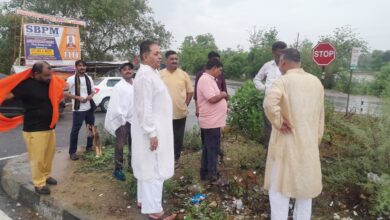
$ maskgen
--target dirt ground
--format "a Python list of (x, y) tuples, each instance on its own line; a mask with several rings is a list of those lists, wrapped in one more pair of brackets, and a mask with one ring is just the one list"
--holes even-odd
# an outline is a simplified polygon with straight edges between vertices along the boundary
[(107, 170), (103, 172), (93, 172), (87, 173), (78, 171), (81, 164), (86, 162), (82, 160), (76, 162), (70, 163), (64, 174), (66, 178), (53, 190), (52, 195), (66, 204), (73, 207), (73, 209), (77, 209), (82, 213), (86, 213), (91, 219), (102, 220), (138, 220), (145, 219), (139, 212), (135, 204), (135, 198), (130, 198), (130, 197), (126, 190), (126, 183), (118, 181), (112, 178), (111, 173)]
[[(214, 186), (199, 179), (200, 151), (185, 150), (180, 160), (180, 168), (175, 171), (175, 176), (170, 180), (165, 182), (164, 189), (164, 205), (165, 210), (178, 213), (178, 219), (270, 219), (268, 195), (266, 191), (262, 189), (265, 158), (265, 151), (260, 145), (236, 136), (229, 135), (224, 137), (223, 143), (225, 155), (219, 170), (226, 182), (226, 186)], [(136, 188), (134, 181), (121, 182), (112, 178), (112, 164), (99, 164), (103, 169), (95, 171), (80, 171), (80, 167), (91, 162), (84, 159), (70, 164), (66, 169), (63, 182), (55, 188), (53, 195), (62, 201), (86, 214), (95, 220), (106, 219), (114, 220), (135, 219), (145, 219), (145, 216), (141, 215), (137, 209), (134, 194)], [(313, 200), (313, 219), (334, 219), (349, 220), (370, 219), (365, 217), (367, 213), (364, 196), (359, 189), (352, 189), (347, 187), (341, 192), (329, 192), (325, 184), (324, 191), (319, 197)], [(199, 205), (191, 204), (191, 197), (198, 193), (203, 193), (209, 197)], [(322, 155), (325, 159), (332, 156), (332, 151), (323, 147)], [(237, 201), (242, 201), (243, 208), (237, 206)], [(290, 217), (292, 215), (293, 201), (291, 201)], [(127, 175), (131, 176), (128, 170)]]

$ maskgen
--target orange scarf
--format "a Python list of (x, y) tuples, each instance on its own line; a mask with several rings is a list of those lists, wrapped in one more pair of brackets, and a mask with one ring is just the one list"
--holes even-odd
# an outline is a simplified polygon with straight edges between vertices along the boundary
[[(58, 120), (59, 116), (59, 106), (60, 102), (63, 98), (63, 93), (66, 86), (66, 82), (62, 79), (58, 77), (53, 75), (53, 76), (50, 82), (49, 89), (49, 98), (51, 102), (53, 110), (52, 120), (51, 121), (50, 128), (54, 128)], [(2, 104), (8, 94), (18, 85), (23, 81), (27, 79), (32, 76), (32, 69), (30, 68), (28, 69), (0, 80), (0, 105)], [(0, 113), (0, 132), (8, 131), (14, 128), (23, 123), (23, 116), (18, 116), (10, 118), (6, 117)]]

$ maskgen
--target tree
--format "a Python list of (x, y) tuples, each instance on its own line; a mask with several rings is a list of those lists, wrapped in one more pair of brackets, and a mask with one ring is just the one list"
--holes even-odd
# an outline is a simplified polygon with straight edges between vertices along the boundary
[(359, 56), (358, 69), (364, 71), (368, 71), (372, 70), (371, 66), (373, 59), (372, 61), (372, 57), (371, 53), (366, 52), (368, 53), (363, 53)]
[(386, 63), (390, 62), (390, 50), (388, 50), (384, 52), (383, 55), (383, 59), (385, 63)]
[(249, 30), (249, 41), (251, 48), (270, 47), (271, 47), (274, 42), (278, 40), (278, 32), (275, 27), (269, 28), (268, 30), (264, 29), (257, 29), (256, 25), (250, 32)]
[(0, 72), (8, 74), (13, 63), (17, 55), (18, 51), (18, 43), (19, 27), (19, 22), (16, 15), (10, 14), (4, 14), (0, 12)]
[(249, 73), (247, 72), (246, 72), (248, 64), (248, 53), (244, 51), (241, 49), (236, 50), (236, 51), (229, 48), (229, 49), (222, 51), (221, 55), (222, 61), (224, 65), (223, 69), (226, 78), (235, 79), (244, 79), (248, 78), (247, 74)]
[(370, 66), (372, 70), (377, 71), (383, 66), (384, 62), (384, 52), (380, 50), (373, 50), (371, 54), (371, 64)]
[(190, 36), (186, 36), (180, 48), (180, 54), (179, 52), (181, 67), (190, 73), (194, 74), (203, 68), (207, 61), (207, 56), (210, 51), (217, 51), (218, 49), (215, 43), (214, 37), (210, 34), (206, 34), (202, 35), (199, 35), (195, 37)]
[(272, 54), (272, 44), (278, 40), (278, 31), (274, 27), (267, 30), (258, 30), (254, 27), (253, 31), (249, 33), (249, 41), (251, 45), (248, 55), (248, 65), (245, 70), (250, 78), (254, 77), (261, 67), (265, 63), (273, 59)]
[(374, 95), (379, 96), (390, 98), (390, 64), (386, 64), (388, 65), (383, 66), (378, 74), (375, 75), (375, 80), (373, 84), (372, 88)]
[(322, 77), (322, 72), (320, 67), (316, 65), (312, 59), (312, 49), (314, 46), (314, 44), (310, 41), (308, 39), (304, 39), (303, 41), (298, 44), (298, 48), (296, 48), (300, 51), (301, 55), (301, 63), (304, 70), (320, 78)]
[(367, 52), (367, 47), (368, 43), (364, 40), (360, 38), (358, 34), (354, 32), (350, 26), (343, 26), (345, 27), (336, 28), (332, 35), (320, 36), (320, 42), (330, 42), (335, 46), (337, 55), (336, 59), (327, 69), (327, 73), (323, 82), (326, 88), (332, 88), (334, 84), (334, 75), (342, 71), (348, 70), (349, 68), (352, 47), (359, 47), (363, 53)]
[[(26, 9), (46, 14), (69, 17), (84, 20), (88, 23), (85, 28), (81, 28), (81, 39), (84, 40), (85, 54), (85, 59), (96, 60), (101, 60), (112, 59), (116, 57), (129, 59), (138, 52), (138, 46), (141, 41), (148, 39), (158, 41), (163, 48), (169, 45), (171, 38), (171, 33), (167, 31), (163, 25), (153, 19), (151, 8), (147, 5), (147, 1), (141, 0), (66, 0), (62, 1), (52, 0), (31, 0), (26, 2)], [(12, 0), (3, 7), (3, 12), (10, 14), (17, 8), (21, 8), (21, 0)], [(35, 21), (34, 19), (26, 18), (27, 21)], [(45, 21), (38, 21), (43, 22), (48, 23)]]

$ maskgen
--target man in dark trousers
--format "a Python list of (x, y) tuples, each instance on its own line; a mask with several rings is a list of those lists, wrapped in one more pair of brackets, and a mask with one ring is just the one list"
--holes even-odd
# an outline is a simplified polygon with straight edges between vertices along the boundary
[[(95, 119), (94, 112), (96, 108), (96, 104), (94, 103), (93, 98), (95, 91), (94, 83), (91, 77), (86, 74), (87, 65), (85, 61), (79, 60), (75, 62), (76, 69), (76, 73), (67, 80), (69, 92), (65, 94), (68, 98), (72, 99), (73, 119), (73, 123), (71, 132), (70, 137), (70, 143), (69, 154), (71, 160), (78, 160), (79, 158), (77, 154), (78, 137), (79, 131), (82, 126), (84, 121), (89, 125), (94, 125)], [(93, 139), (92, 137), (88, 137), (87, 140), (86, 151), (88, 152), (92, 151)]]
[[(221, 72), (215, 79), (216, 82), (218, 87), (221, 92), (225, 92), (227, 95), (226, 99), (227, 101), (229, 97), (228, 96), (227, 86), (225, 78), (223, 71), (221, 71)], [(205, 72), (206, 68), (204, 68), (198, 72), (195, 79), (194, 98), (195, 101), (196, 113), (195, 113), (198, 118), (199, 116), (199, 108), (197, 100), (197, 88), (198, 82), (200, 78), (203, 74)], [(212, 51), (208, 53), (208, 61), (215, 59), (219, 61), (220, 61), (220, 56), (217, 52), (213, 51)], [(223, 150), (220, 145), (220, 148), (218, 152), (218, 154), (220, 157), (220, 163), (223, 163), (223, 158), (224, 154)], [(204, 136), (202, 135), (201, 135), (202, 137)], [(202, 134), (202, 129), (201, 132)]]
[(115, 163), (115, 169), (113, 173), (113, 177), (118, 180), (123, 181), (127, 180), (123, 171), (124, 162), (123, 151), (124, 145), (128, 145), (129, 150), (128, 155), (128, 167), (131, 171), (131, 126), (133, 118), (133, 108), (134, 88), (133, 83), (134, 67), (132, 63), (125, 63), (120, 67), (120, 71), (122, 78), (113, 88), (110, 98), (110, 102), (107, 111), (105, 121), (105, 129), (112, 135), (116, 137), (115, 153), (114, 157)]
[[(197, 100), (197, 85), (200, 78), (203, 74), (205, 72), (205, 68), (203, 68), (203, 69), (198, 72), (197, 72), (195, 80), (194, 97), (196, 108), (196, 114), (197, 118), (199, 116), (199, 112)], [(221, 72), (221, 73), (216, 79), (217, 85), (221, 92), (224, 92), (228, 94), (226, 82), (225, 77), (223, 72)], [(220, 56), (217, 52), (213, 51), (212, 51), (208, 53), (208, 61), (215, 59), (220, 60)]]
[(198, 119), (201, 130), (202, 142), (202, 154), (200, 176), (202, 180), (209, 180), (212, 184), (223, 185), (223, 181), (220, 177), (217, 170), (218, 158), (218, 154), (220, 153), (221, 135), (221, 129), (226, 125), (227, 109), (227, 93), (219, 89), (215, 80), (222, 72), (222, 63), (216, 59), (211, 59), (206, 66), (206, 70), (199, 79), (198, 89), (199, 115)]
[(188, 111), (188, 106), (192, 98), (193, 94), (193, 88), (191, 80), (188, 74), (179, 67), (179, 61), (177, 53), (171, 50), (166, 52), (165, 56), (166, 58), (166, 68), (160, 71), (160, 77), (164, 82), (167, 87), (169, 92), (172, 99), (173, 109), (173, 123), (174, 139), (175, 161), (175, 168), (178, 168), (179, 164), (178, 161), (180, 157), (182, 148), (186, 122)]

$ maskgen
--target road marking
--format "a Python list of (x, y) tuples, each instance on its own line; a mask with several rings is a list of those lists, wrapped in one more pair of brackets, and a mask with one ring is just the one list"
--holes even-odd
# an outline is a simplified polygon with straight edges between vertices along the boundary
[(3, 220), (13, 220), (1, 210), (0, 211), (0, 219)]
[(21, 154), (19, 155), (15, 155), (6, 157), (0, 158), (0, 161), (5, 160), (6, 160), (19, 157), (22, 156)]

